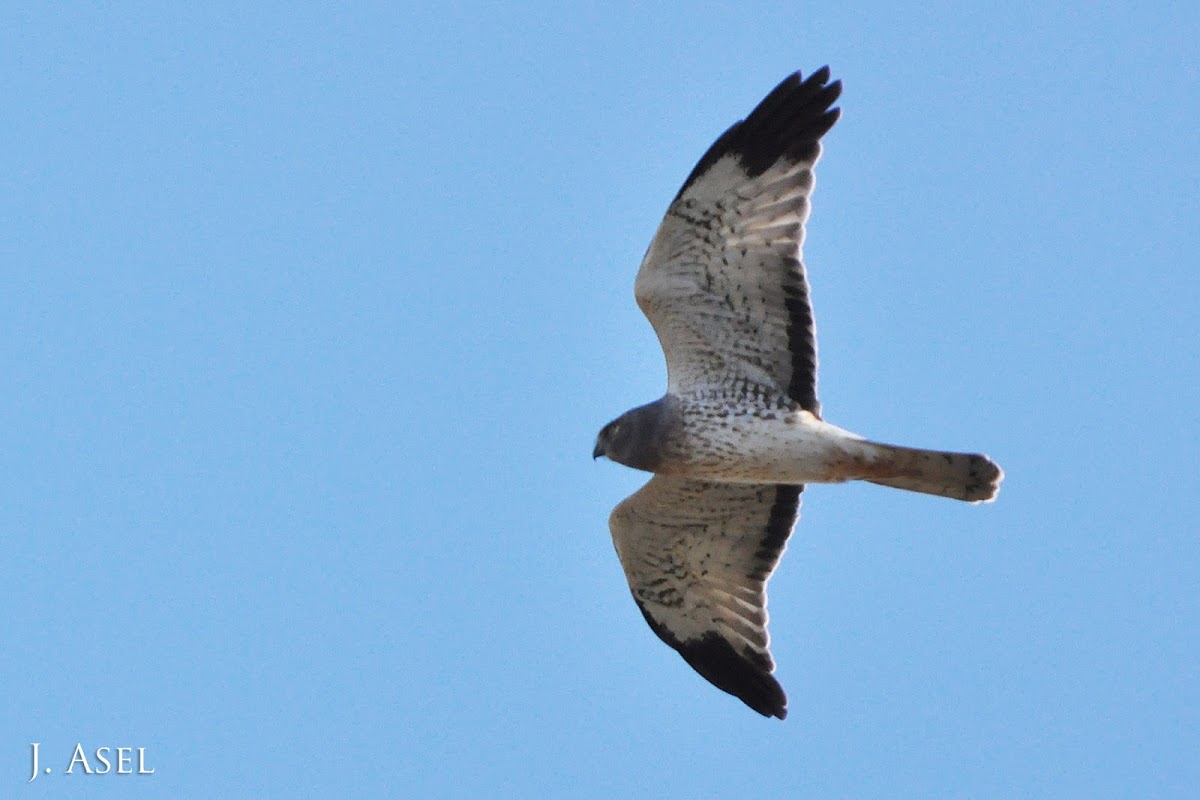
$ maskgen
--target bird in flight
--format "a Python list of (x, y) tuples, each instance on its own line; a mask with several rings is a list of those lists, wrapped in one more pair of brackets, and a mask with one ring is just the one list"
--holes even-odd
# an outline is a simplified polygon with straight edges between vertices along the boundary
[(592, 454), (654, 474), (646, 485), (614, 508), (609, 521), (614, 543), (635, 601), (653, 631), (703, 677), (764, 716), (786, 718), (788, 699), (775, 677), (767, 629), (766, 588), (797, 519), (803, 485), (858, 480), (975, 503), (994, 499), (1004, 473), (985, 455), (915, 449), (873, 442), (824, 421), (817, 397), (817, 357), (814, 322), (801, 250), (821, 138), (838, 120), (841, 85), (825, 66), (805, 79), (798, 72), (786, 78), (745, 118), (723, 133), (698, 162), (671, 203), (642, 262), (635, 283), (635, 298), (658, 336), (667, 364), (667, 391), (661, 399), (630, 410), (601, 429)]

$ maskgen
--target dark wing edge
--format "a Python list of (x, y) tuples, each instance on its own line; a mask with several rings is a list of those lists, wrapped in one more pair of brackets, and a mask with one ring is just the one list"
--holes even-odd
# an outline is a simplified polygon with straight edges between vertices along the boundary
[(677, 651), (696, 672), (719, 689), (738, 698), (750, 708), (765, 717), (775, 717), (782, 720), (787, 718), (787, 697), (781, 685), (773, 675), (773, 664), (752, 651), (738, 652), (729, 641), (714, 632), (709, 632), (698, 639), (682, 642), (668, 629), (658, 622), (644, 604), (634, 596), (635, 602), (649, 626), (662, 641)]
[[(801, 485), (753, 486), (718, 485), (723, 497), (739, 491), (747, 502), (771, 491), (769, 505), (752, 501), (761, 507), (752, 512), (762, 532), (732, 532), (742, 539), (752, 535), (759, 540), (753, 554), (743, 554), (743, 580), (760, 589), (754, 622), (761, 627), (762, 644), (758, 649), (729, 638), (717, 625), (719, 617), (704, 619), (689, 618), (680, 600), (698, 579), (680, 560), (655, 554), (654, 562), (672, 564), (671, 574), (640, 575), (629, 551), (637, 546), (619, 539), (631, 536), (616, 520), (619, 513), (643, 493), (634, 494), (614, 511), (613, 533), (635, 602), (652, 631), (677, 652), (700, 675), (722, 691), (732, 694), (763, 717), (787, 718), (787, 695), (773, 675), (775, 665), (768, 650), (769, 638), (766, 631), (765, 584), (781, 558), (799, 513)], [(654, 534), (677, 530), (693, 532), (675, 543), (698, 552), (703, 545), (711, 543), (713, 519), (702, 523), (690, 517), (681, 520), (669, 519), (676, 510), (668, 507), (661, 510), (664, 519), (652, 520), (659, 527)], [(663, 494), (654, 493), (652, 483), (673, 481), (659, 476), (646, 486), (652, 491), (641, 499), (651, 501), (636, 509), (637, 515), (644, 518), (654, 514), (653, 505), (665, 506), (680, 496), (668, 490)], [(716, 485), (684, 481), (685, 492)], [(655, 592), (673, 602), (657, 602), (651, 597)], [(640, 581), (655, 590), (640, 592)], [(658, 540), (642, 547), (669, 544)], [(691, 632), (680, 631), (681, 623), (691, 628)], [(702, 529), (703, 539), (693, 533)]]
[[(830, 69), (825, 65), (803, 81), (799, 71), (788, 76), (758, 105), (744, 121), (732, 127), (722, 138), (731, 137), (725, 151), (713, 154), (721, 140), (701, 159), (701, 163), (712, 157), (712, 164), (726, 152), (739, 152), (741, 164), (751, 178), (757, 177), (782, 158), (795, 162), (815, 162), (820, 153), (820, 140), (840, 118), (840, 109), (830, 107), (840, 96), (842, 89), (841, 80), (829, 82)], [(798, 258), (791, 274), (794, 278), (783, 285), (785, 307), (788, 313), (787, 337), (793, 367), (786, 393), (804, 409), (820, 417), (820, 404), (817, 395), (817, 356), (815, 322), (804, 265)]]
[(705, 153), (690, 173), (672, 202), (679, 199), (689, 187), (726, 154), (736, 154), (742, 167), (750, 178), (758, 177), (783, 156), (794, 162), (815, 160), (819, 152), (819, 139), (833, 127), (840, 116), (840, 108), (830, 108), (842, 92), (841, 80), (829, 82), (831, 74), (827, 65), (812, 73), (806, 81), (798, 71), (783, 79), (754, 109), (745, 119), (733, 124)]

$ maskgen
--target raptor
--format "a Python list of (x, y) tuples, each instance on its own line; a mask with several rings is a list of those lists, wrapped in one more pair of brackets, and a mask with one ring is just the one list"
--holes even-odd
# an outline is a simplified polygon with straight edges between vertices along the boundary
[(703, 677), (764, 716), (787, 717), (787, 698), (776, 678), (769, 646), (766, 587), (798, 518), (803, 485), (858, 480), (975, 503), (994, 500), (1004, 473), (985, 455), (916, 449), (873, 442), (824, 421), (817, 397), (817, 351), (809, 288), (801, 251), (821, 139), (836, 122), (841, 85), (825, 67), (804, 78), (798, 72), (786, 78), (745, 118), (722, 134), (695, 166), (669, 207), (642, 262), (635, 283), (635, 298), (658, 335), (667, 362), (667, 391), (662, 398), (627, 412), (601, 429), (592, 455), (655, 474), (644, 487), (618, 505), (610, 517), (611, 534), (633, 596), (650, 627)]

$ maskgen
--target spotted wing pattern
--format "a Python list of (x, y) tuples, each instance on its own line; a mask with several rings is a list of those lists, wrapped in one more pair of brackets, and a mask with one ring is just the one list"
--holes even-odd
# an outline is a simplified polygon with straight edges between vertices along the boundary
[(769, 648), (766, 584), (779, 561), (798, 516), (802, 486), (722, 484), (654, 476), (642, 489), (619, 504), (610, 517), (610, 531), (634, 598), (653, 631), (713, 685), (737, 697), (762, 715), (786, 718), (786, 696), (773, 675), (774, 663)]
[(667, 359), (669, 392), (676, 394), (746, 383), (788, 397), (801, 407), (817, 415), (815, 331), (801, 249), (821, 139), (841, 113), (830, 107), (841, 93), (841, 82), (829, 82), (829, 68), (822, 68), (803, 81), (799, 73), (789, 76), (744, 119), (727, 130), (702, 157), (672, 203), (642, 263), (635, 285), (636, 299), (656, 331)]

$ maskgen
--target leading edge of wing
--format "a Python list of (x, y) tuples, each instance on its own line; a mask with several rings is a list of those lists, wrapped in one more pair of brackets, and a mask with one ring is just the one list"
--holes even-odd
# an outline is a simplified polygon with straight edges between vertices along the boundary
[(829, 82), (830, 68), (825, 66), (813, 73), (805, 81), (799, 71), (789, 75), (743, 120), (734, 124), (713, 144), (696, 165), (675, 196), (675, 201), (715, 163), (727, 154), (736, 154), (742, 167), (750, 178), (757, 177), (783, 156), (797, 162), (814, 160), (819, 152), (819, 140), (840, 118), (840, 109), (830, 108), (840, 95), (842, 88), (840, 80)]

